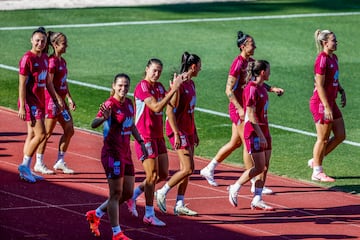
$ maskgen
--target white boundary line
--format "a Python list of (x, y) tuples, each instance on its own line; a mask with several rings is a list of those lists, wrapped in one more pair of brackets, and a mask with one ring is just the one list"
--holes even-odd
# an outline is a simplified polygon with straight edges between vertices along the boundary
[[(44, 26), (47, 28), (74, 28), (93, 27), (116, 26), (138, 25), (163, 24), (185, 23), (206, 22), (232, 21), (249, 20), (283, 19), (296, 18), (321, 17), (336, 16), (341, 16), (360, 15), (360, 12), (341, 12), (339, 13), (322, 13), (300, 14), (281, 15), (269, 16), (236, 17), (230, 18), (216, 18), (194, 19), (177, 20), (151, 21), (116, 22), (105, 23), (83, 24), (55, 25)], [(316, 137), (315, 133), (305, 131), (273, 124), (269, 124), (271, 127), (280, 129), (286, 131), (297, 133), (304, 135)], [(68, 79), (68, 82), (73, 84), (87, 87), (100, 90), (109, 91), (112, 89), (100, 86), (93, 84)], [(196, 108), (197, 111), (219, 116), (226, 117), (230, 116), (227, 114), (210, 110), (201, 108)], [(22, 27), (1, 27), (0, 31), (9, 30), (17, 30), (34, 29), (38, 26), (24, 26)], [(18, 71), (18, 69), (14, 67), (0, 64), (0, 68), (1, 68), (13, 71)], [(346, 140), (345, 139), (344, 143), (354, 146), (360, 147), (360, 143), (355, 142)]]
[[(316, 137), (316, 134), (314, 133), (301, 130), (283, 126), (269, 123), (269, 126), (275, 128), (290, 132), (296, 133), (308, 136)], [(110, 88), (96, 85), (95, 84), (80, 82), (80, 81), (68, 79), (67, 81), (72, 84), (91, 88), (99, 90), (108, 91), (110, 92), (111, 90)], [(213, 115), (229, 118), (228, 114), (215, 111), (198, 107), (194, 109), (200, 112), (207, 113)], [(0, 68), (1, 68), (13, 71), (18, 71), (18, 68), (2, 64), (0, 64)], [(346, 140), (342, 142), (344, 143), (353, 146), (360, 147), (360, 143)], [(134, 94), (130, 93), (127, 95), (134, 96), (132, 95)]]
[[(214, 22), (237, 21), (257, 20), (278, 19), (302, 18), (317, 17), (327, 17), (331, 16), (336, 17), (356, 15), (360, 15), (360, 12), (341, 12), (337, 13), (321, 13), (299, 14), (280, 15), (262, 16), (236, 17), (228, 18), (214, 18), (192, 19), (168, 20), (139, 21), (119, 22), (100, 23), (84, 24), (79, 24), (57, 25), (51, 25), (43, 26), (46, 28), (84, 28), (97, 27), (118, 26), (141, 25), (167, 24), (189, 23), (208, 22)], [(35, 29), (39, 26), (21, 26), (19, 27), (0, 27), (0, 31), (11, 30), (22, 30)]]

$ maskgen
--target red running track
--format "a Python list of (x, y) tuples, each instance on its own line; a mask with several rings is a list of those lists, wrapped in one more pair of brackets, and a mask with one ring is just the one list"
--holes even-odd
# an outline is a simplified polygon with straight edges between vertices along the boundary
[[(175, 216), (172, 210), (175, 204), (176, 190), (172, 188), (167, 199), (168, 214), (161, 213), (155, 205), (157, 216), (168, 224), (163, 228), (144, 225), (142, 219), (144, 212), (144, 195), (138, 200), (139, 218), (134, 218), (129, 214), (125, 205), (121, 205), (121, 227), (131, 239), (177, 239), (181, 240), (194, 239), (218, 240), (247, 239), (360, 239), (360, 200), (359, 196), (330, 190), (308, 183), (272, 175), (268, 176), (267, 185), (277, 193), (263, 198), (278, 210), (271, 212), (250, 210), (251, 195), (248, 186), (243, 187), (239, 196), (239, 206), (235, 209), (229, 204), (226, 186), (233, 183), (244, 169), (224, 164), (217, 168), (216, 177), (220, 187), (210, 187), (199, 174), (199, 170), (207, 164), (208, 160), (196, 157), (195, 162), (196, 170), (192, 176), (185, 199), (191, 209), (197, 210), (200, 216), (194, 217)], [(93, 237), (84, 216), (85, 212), (96, 207), (106, 199), (108, 192), (107, 184), (99, 158), (102, 145), (102, 135), (77, 129), (66, 157), (67, 164), (77, 172), (73, 175), (66, 175), (59, 172), (54, 175), (45, 176), (45, 180), (32, 184), (21, 181), (18, 176), (17, 168), (22, 158), (22, 150), (26, 134), (26, 126), (11, 109), (0, 108), (0, 239), (8, 240), (27, 239), (47, 239), (51, 240), (74, 239), (111, 239), (111, 229), (107, 217), (103, 218), (100, 226), (101, 238)], [(53, 165), (57, 154), (57, 144), (62, 130), (57, 126), (45, 152), (45, 162), (49, 167)], [(170, 168), (171, 174), (177, 169), (178, 161), (175, 152), (169, 151)], [(136, 185), (145, 178), (141, 164), (135, 160), (136, 176)]]

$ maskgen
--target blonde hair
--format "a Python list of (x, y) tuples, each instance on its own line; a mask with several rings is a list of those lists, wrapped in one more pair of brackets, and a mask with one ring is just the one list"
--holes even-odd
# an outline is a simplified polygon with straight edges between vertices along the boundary
[(323, 49), (323, 42), (327, 41), (330, 35), (335, 33), (331, 32), (333, 31), (327, 30), (323, 30), (317, 29), (314, 34), (315, 42), (317, 50), (318, 53), (322, 51)]
[(48, 38), (46, 52), (48, 52), (49, 46), (50, 45), (53, 49), (55, 53), (55, 51), (54, 44), (58, 44), (58, 43), (62, 36), (66, 41), (67, 39), (67, 38), (65, 34), (61, 32), (56, 32), (48, 31), (46, 35), (47, 35), (47, 40)]

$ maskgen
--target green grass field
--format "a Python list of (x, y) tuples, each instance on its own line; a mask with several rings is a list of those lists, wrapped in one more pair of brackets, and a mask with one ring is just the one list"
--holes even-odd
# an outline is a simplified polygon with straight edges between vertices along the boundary
[[(62, 31), (67, 35), (69, 44), (68, 51), (64, 56), (68, 63), (70, 79), (105, 87), (110, 87), (114, 75), (120, 72), (127, 72), (132, 79), (132, 89), (142, 77), (147, 60), (153, 57), (160, 58), (165, 65), (161, 80), (166, 87), (172, 73), (179, 68), (181, 54), (185, 51), (198, 54), (202, 59), (202, 71), (195, 81), (197, 86), (198, 98), (197, 107), (227, 114), (228, 101), (224, 92), (228, 72), (231, 62), (239, 52), (236, 46), (236, 32), (241, 30), (255, 37), (257, 47), (254, 57), (258, 59), (265, 59), (271, 62), (271, 75), (269, 83), (284, 88), (286, 92), (282, 97), (270, 96), (269, 121), (273, 124), (306, 132), (315, 133), (315, 128), (308, 107), (308, 101), (313, 89), (313, 64), (316, 54), (313, 34), (317, 28), (333, 30), (337, 34), (340, 71), (340, 80), (347, 93), (348, 105), (342, 110), (347, 130), (347, 141), (354, 144), (343, 143), (325, 159), (324, 166), (327, 173), (338, 180), (334, 183), (321, 184), (328, 187), (358, 194), (360, 190), (360, 170), (359, 166), (360, 146), (360, 130), (358, 122), (360, 99), (360, 89), (358, 83), (360, 62), (357, 49), (360, 44), (360, 32), (357, 27), (360, 20), (360, 4), (357, 0), (342, 1), (338, 0), (328, 1), (268, 1), (259, 1), (179, 5), (125, 8), (95, 8), (83, 9), (0, 11), (0, 70), (1, 94), (0, 105), (16, 109), (18, 92), (18, 72), (3, 67), (9, 66), (17, 68), (19, 59), (30, 47), (30, 34), (39, 26), (47, 26), (47, 30)], [(306, 167), (307, 160), (311, 157), (315, 137), (276, 128), (271, 128), (273, 140), (273, 152), (270, 169), (272, 173), (293, 178), (309, 181), (311, 170)], [(198, 111), (195, 115), (201, 142), (195, 154), (211, 159), (220, 147), (229, 140), (231, 132), (231, 124), (228, 118)], [(110, 94), (106, 91), (70, 84), (70, 89), (79, 109), (73, 115), (76, 126), (89, 129), (100, 103)], [(227, 163), (242, 164), (241, 148), (226, 159)], [(337, 16), (324, 14), (331, 13), (351, 13), (355, 14)], [(95, 26), (85, 24), (108, 23)], [(160, 20), (154, 23), (148, 21)], [(114, 22), (123, 24), (109, 24)], [(316, 14), (311, 16), (304, 14)]]

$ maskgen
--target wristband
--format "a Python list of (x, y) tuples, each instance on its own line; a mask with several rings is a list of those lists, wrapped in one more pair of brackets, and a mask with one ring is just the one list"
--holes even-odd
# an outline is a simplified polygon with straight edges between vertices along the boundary
[(270, 92), (271, 88), (271, 86), (265, 83), (264, 84), (264, 85), (267, 91)]

